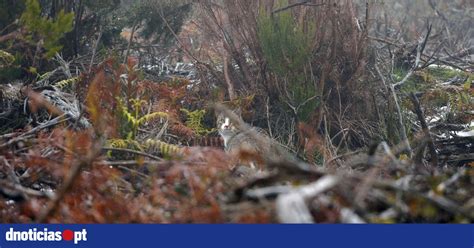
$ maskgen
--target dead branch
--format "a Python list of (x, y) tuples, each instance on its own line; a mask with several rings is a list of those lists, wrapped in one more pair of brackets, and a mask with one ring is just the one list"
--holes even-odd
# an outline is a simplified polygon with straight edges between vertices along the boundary
[(340, 177), (328, 175), (311, 184), (298, 188), (287, 194), (281, 195), (277, 198), (276, 202), (276, 206), (278, 218), (281, 223), (314, 223), (313, 219), (306, 202), (319, 194), (324, 192), (335, 186), (340, 182)]
[[(54, 126), (67, 121), (68, 119), (69, 121), (69, 117), (66, 117), (66, 115), (61, 115), (32, 129), (14, 138), (13, 138), (2, 144), (0, 144), (0, 149), (8, 147), (19, 142), (27, 140), (31, 138), (33, 134), (37, 133), (41, 130)], [(14, 134), (10, 135), (14, 137)]]
[(294, 188), (290, 186), (269, 186), (271, 187), (266, 187), (248, 190), (245, 193), (245, 197), (251, 200), (258, 200), (274, 198), (281, 194), (286, 194), (291, 192)]
[(9, 181), (4, 180), (0, 180), (0, 189), (3, 191), (7, 190), (12, 192), (13, 193), (22, 195), (23, 197), (28, 196), (38, 197), (42, 198), (45, 197), (51, 199), (52, 199), (53, 195), (53, 194), (48, 191), (38, 191), (28, 188), (25, 187), (20, 184), (13, 183)]
[(446, 188), (450, 186), (459, 180), (459, 179), (467, 174), (467, 170), (463, 168), (456, 173), (448, 179), (449, 180), (444, 181), (437, 186), (436, 189), (439, 192), (443, 192), (447, 189)]
[[(433, 63), (434, 63), (438, 62), (447, 66), (449, 66), (462, 71), (466, 71), (468, 69), (447, 60), (452, 57), (451, 56), (443, 57), (434, 57), (432, 53), (432, 55), (428, 55), (421, 53), (421, 57), (424, 61), (428, 62), (430, 60), (434, 59)], [(404, 45), (400, 44), (395, 41), (394, 41), (388, 39), (371, 36), (368, 36), (369, 39), (386, 44), (399, 48), (404, 48)], [(466, 51), (460, 53), (459, 55), (462, 56), (468, 56), (466, 55), (472, 54), (472, 48), (468, 49), (466, 49)]]
[(422, 110), (418, 99), (414, 93), (411, 93), (410, 96), (412, 102), (414, 106), (415, 113), (416, 113), (421, 125), (422, 129), (423, 132), (427, 139), (429, 151), (430, 151), (432, 163), (433, 166), (438, 166), (438, 154), (437, 154), (433, 139), (430, 133), (430, 130), (427, 124)]
[(12, 182), (16, 184), (20, 184), (20, 180), (16, 174), (15, 171), (14, 167), (12, 166), (4, 156), (0, 156), (0, 159), (3, 163), (7, 169), (7, 173), (9, 178)]
[(236, 98), (234, 86), (234, 84), (231, 79), (229, 73), (229, 60), (230, 62), (229, 56), (228, 56), (226, 51), (224, 51), (223, 60), (223, 65), (224, 77), (227, 85), (230, 101), (234, 101)]
[(408, 139), (404, 123), (403, 122), (403, 118), (400, 107), (398, 97), (395, 90), (395, 85), (386, 82), (385, 79), (377, 65), (375, 65), (375, 68), (384, 85), (385, 86), (386, 86), (392, 95), (392, 96), (394, 100), (397, 111), (398, 117), (398, 123), (400, 130), (401, 134), (400, 134), (403, 141), (405, 145), (410, 157), (412, 156), (413, 152), (410, 144)]
[(272, 14), (276, 14), (283, 11), (296, 7), (301, 6), (311, 6), (315, 7), (325, 5), (324, 3), (320, 4), (315, 4), (309, 3), (312, 1), (310, 0), (306, 0), (304, 1), (292, 4), (289, 5), (272, 11)]
[(421, 55), (422, 55), (428, 41), (428, 39), (431, 33), (432, 27), (430, 24), (428, 27), (427, 33), (424, 39), (420, 39), (417, 46), (416, 50), (417, 52), (415, 62), (411, 69), (401, 81), (394, 84), (393, 86), (396, 90), (398, 88), (406, 82), (418, 68), (419, 65), (421, 60)]
[(355, 224), (361, 224), (366, 223), (363, 219), (352, 210), (348, 208), (342, 208), (340, 212), (340, 216), (341, 220), (342, 223)]
[(50, 202), (47, 205), (45, 209), (43, 209), (37, 217), (35, 222), (41, 223), (45, 222), (49, 216), (55, 213), (61, 201), (70, 189), (77, 178), (80, 175), (82, 168), (91, 165), (96, 158), (101, 154), (101, 149), (103, 141), (96, 141), (94, 145), (91, 149), (89, 154), (85, 158), (81, 158), (73, 164), (62, 185), (57, 191)]
[[(103, 31), (101, 26), (97, 40), (95, 42), (94, 47), (92, 53), (91, 60), (90, 60), (88, 73), (90, 74), (91, 73), (94, 62), (94, 61), (99, 43), (102, 37)], [(133, 30), (129, 43), (127, 47), (127, 52), (125, 58), (126, 59), (127, 59), (130, 48), (134, 34), (134, 31), (136, 30)], [(135, 26), (133, 27), (135, 28)]]
[(16, 39), (23, 34), (21, 33), (23, 32), (17, 31), (13, 31), (15, 32), (12, 32), (2, 36), (0, 36), (0, 43), (2, 43), (9, 40)]
[(471, 220), (474, 220), (474, 214), (463, 208), (452, 201), (442, 196), (437, 195), (433, 193), (422, 193), (414, 190), (399, 186), (393, 183), (389, 182), (379, 181), (374, 182), (374, 186), (381, 188), (385, 188), (393, 190), (413, 196), (422, 198), (447, 211), (455, 214), (459, 214)]

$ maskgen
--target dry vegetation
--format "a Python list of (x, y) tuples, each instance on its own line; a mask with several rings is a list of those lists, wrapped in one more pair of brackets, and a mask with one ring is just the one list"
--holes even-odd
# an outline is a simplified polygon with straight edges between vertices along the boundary
[[(179, 2), (181, 8), (193, 7), (181, 30), (174, 30), (161, 1), (152, 1), (174, 43), (166, 48), (154, 44), (166, 38), (133, 37), (144, 30), (143, 21), (133, 21), (126, 34), (128, 39), (119, 46), (98, 45), (108, 29), (101, 26), (88, 35), (89, 42), (82, 55), (47, 55), (55, 49), (44, 46), (44, 38), (18, 23), (4, 29), (0, 35), (0, 69), (26, 67), (26, 76), (13, 79), (1, 76), (0, 91), (0, 221), (8, 223), (44, 222), (49, 223), (256, 223), (282, 222), (315, 223), (392, 223), (439, 222), (472, 223), (474, 219), (473, 57), (473, 5), (468, 1), (442, 1), (382, 3), (378, 1), (340, 1), (318, 0), (305, 1), (239, 0), (233, 1), (200, 0)], [(258, 155), (243, 151), (234, 157), (223, 150), (223, 143), (215, 129), (215, 112), (226, 112), (242, 130), (257, 126), (266, 130), (270, 137), (251, 132), (257, 143), (274, 142), (282, 146)], [(259, 172), (239, 174), (237, 160), (262, 160), (266, 168)], [(23, 64), (15, 64), (18, 49), (27, 51)], [(85, 10), (75, 16), (85, 23), (90, 20)], [(242, 120), (228, 109), (242, 109)], [(193, 63), (183, 70), (176, 62)], [(77, 23), (73, 31), (66, 29), (66, 41), (77, 28)]]

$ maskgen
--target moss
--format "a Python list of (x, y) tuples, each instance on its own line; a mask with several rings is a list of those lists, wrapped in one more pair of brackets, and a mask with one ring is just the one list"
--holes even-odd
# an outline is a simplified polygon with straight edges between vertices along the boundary
[[(407, 93), (425, 91), (431, 88), (433, 84), (439, 83), (446, 82), (455, 78), (455, 77), (468, 78), (467, 82), (472, 82), (473, 77), (472, 73), (468, 73), (444, 67), (430, 67), (414, 73), (406, 82), (401, 88), (401, 93)], [(395, 69), (393, 75), (394, 80), (398, 82), (402, 80), (408, 72), (402, 69)]]
[[(430, 78), (423, 74), (419, 72), (415, 73), (409, 78), (407, 80), (402, 86), (400, 90), (403, 93), (408, 93), (421, 91), (429, 87), (427, 83)], [(397, 82), (401, 81), (405, 77), (408, 72), (408, 71), (399, 68), (394, 70), (393, 75), (392, 75), (395, 82)]]
[(465, 73), (454, 69), (451, 69), (443, 67), (430, 67), (432, 68), (427, 68), (426, 71), (436, 79), (443, 82), (448, 81), (456, 76), (465, 77), (466, 75)]

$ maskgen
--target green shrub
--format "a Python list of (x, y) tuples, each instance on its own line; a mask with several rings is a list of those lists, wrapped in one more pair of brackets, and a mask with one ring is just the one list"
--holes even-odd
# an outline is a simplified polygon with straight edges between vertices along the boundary
[[(283, 11), (276, 14), (270, 13), (262, 9), (259, 16), (258, 23), (258, 36), (263, 52), (265, 58), (270, 68), (276, 75), (278, 79), (280, 87), (280, 94), (281, 100), (289, 102), (295, 107), (299, 106), (297, 116), (302, 120), (307, 120), (316, 107), (317, 102), (314, 97), (316, 93), (316, 88), (314, 83), (305, 71), (305, 67), (310, 66), (310, 62), (312, 58), (312, 47), (315, 31), (315, 25), (308, 24), (307, 26), (300, 25), (295, 21), (291, 11)], [(288, 0), (281, 0), (278, 4), (277, 8), (288, 4)]]
[(41, 6), (37, 0), (27, 0), (26, 4), (26, 8), (21, 17), (21, 22), (28, 32), (26, 39), (35, 44), (42, 41), (42, 45), (46, 50), (45, 57), (49, 59), (62, 49), (62, 45), (60, 43), (60, 39), (64, 37), (65, 34), (71, 31), (73, 27), (74, 13), (65, 13), (61, 9), (55, 20), (44, 17), (41, 14)]
[[(263, 10), (260, 13), (258, 27), (258, 34), (264, 55), (271, 69), (278, 75), (284, 77), (290, 74), (294, 71), (300, 71), (303, 66), (308, 62), (311, 57), (311, 49), (312, 35), (314, 32), (314, 26), (310, 26), (306, 32), (303, 27), (296, 24), (290, 11), (284, 11), (274, 15)], [(280, 6), (287, 4), (287, 1), (278, 1)]]

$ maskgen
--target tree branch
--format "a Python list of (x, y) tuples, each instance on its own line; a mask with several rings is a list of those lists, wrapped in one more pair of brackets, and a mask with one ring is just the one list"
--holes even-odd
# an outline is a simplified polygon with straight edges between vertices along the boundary
[(313, 7), (325, 5), (324, 3), (320, 4), (314, 4), (310, 3), (310, 0), (306, 0), (301, 2), (300, 2), (288, 5), (288, 6), (277, 9), (273, 11), (272, 10), (272, 15), (295, 7), (304, 5), (307, 6), (315, 6)]

